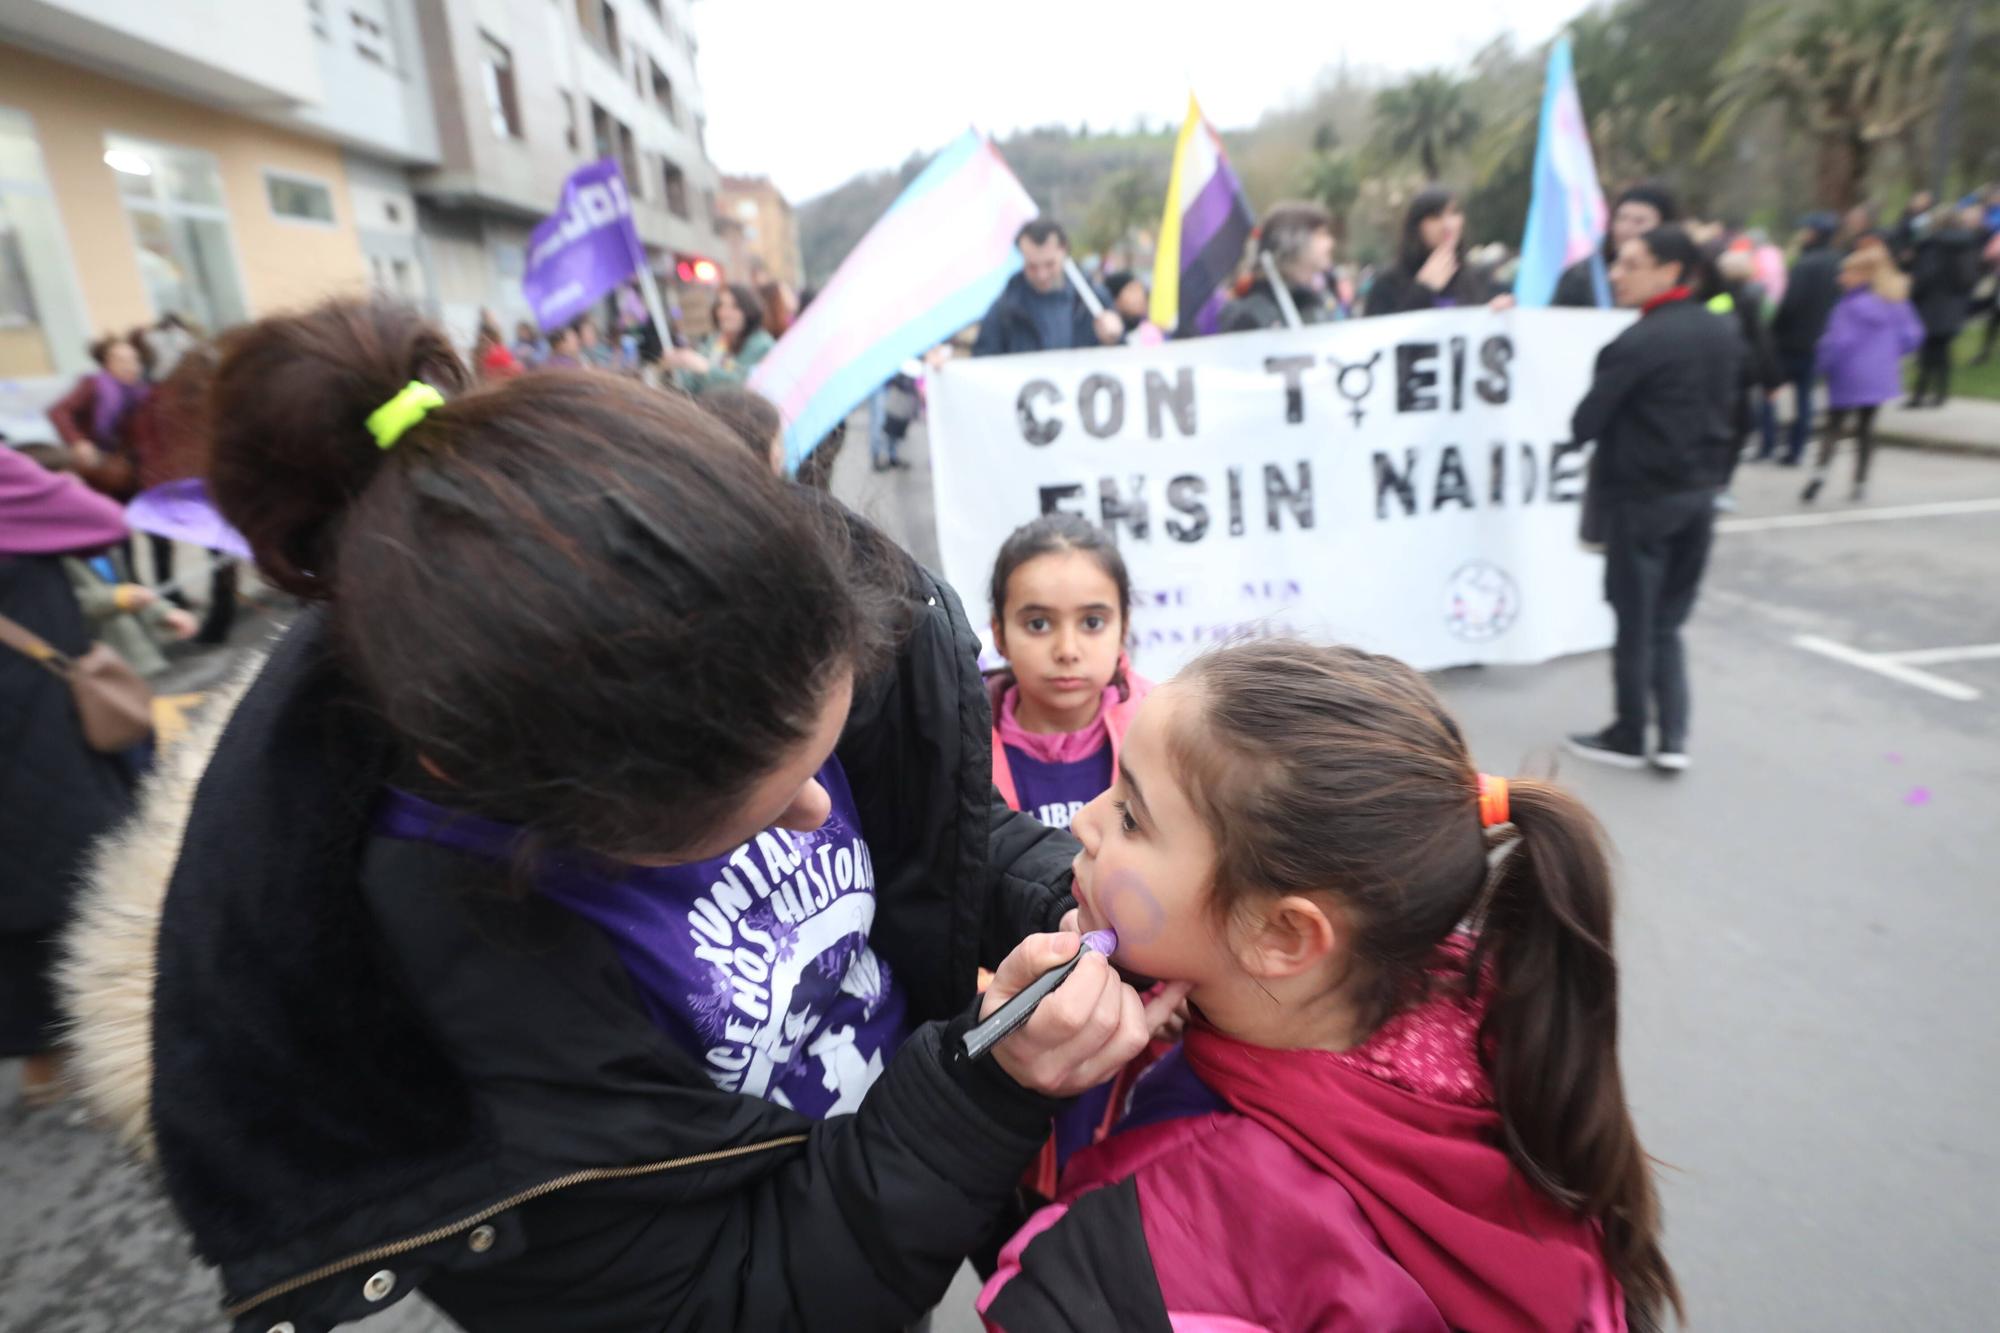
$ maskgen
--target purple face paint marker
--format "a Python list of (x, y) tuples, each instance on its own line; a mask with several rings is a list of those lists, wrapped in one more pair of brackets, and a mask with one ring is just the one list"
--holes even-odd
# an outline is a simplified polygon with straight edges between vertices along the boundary
[(996, 1044), (1028, 1021), (1041, 1001), (1063, 983), (1079, 964), (1088, 951), (1109, 958), (1116, 949), (1118, 938), (1114, 930), (1102, 929), (1085, 933), (1079, 951), (1069, 959), (1041, 974), (987, 1017), (966, 1031), (962, 1038), (962, 1060), (977, 1060), (987, 1055)]

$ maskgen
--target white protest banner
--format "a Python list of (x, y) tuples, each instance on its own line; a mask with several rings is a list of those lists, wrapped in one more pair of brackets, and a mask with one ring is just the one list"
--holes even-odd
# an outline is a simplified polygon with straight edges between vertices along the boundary
[(1142, 346), (953, 361), (933, 381), (929, 418), (943, 574), (966, 595), (976, 625), (991, 614), (982, 598), (999, 545), (1017, 525), (1052, 510), (1081, 514), (1114, 534), (1135, 582), (1132, 651), (1141, 671), (1162, 679), (1206, 647), (1237, 635), (1290, 632), (1392, 654), (1423, 670), (1469, 663), (1529, 663), (1609, 645), (1614, 623), (1602, 596), (1602, 558), (1581, 548), (1577, 533), (1589, 447), (1571, 441), (1568, 420), (1589, 384), (1596, 352), (1631, 319), (1623, 312), (1445, 310)]

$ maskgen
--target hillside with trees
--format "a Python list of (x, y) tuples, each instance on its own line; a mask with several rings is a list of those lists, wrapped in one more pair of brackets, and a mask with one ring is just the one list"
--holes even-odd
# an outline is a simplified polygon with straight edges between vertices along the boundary
[[(1885, 217), (1916, 189), (1935, 185), (1943, 150), (1943, 184), (1954, 193), (2000, 178), (2000, 7), (1989, 0), (1612, 0), (1569, 24), (1580, 94), (1606, 190), (1643, 177), (1664, 177), (1702, 214), (1785, 234), (1803, 212), (1869, 202)], [(1309, 96), (1224, 137), (1233, 164), (1258, 211), (1283, 198), (1314, 198), (1335, 214), (1346, 259), (1375, 260), (1389, 252), (1402, 207), (1428, 180), (1441, 179), (1464, 191), (1473, 240), (1518, 243), (1528, 204), (1546, 47), (1521, 49), (1502, 37), (1460, 69), (1420, 71), (1399, 79), (1345, 69), (1329, 71)], [(1176, 126), (1139, 124), (1123, 131), (1046, 126), (998, 140), (1000, 152), (1044, 210), (1066, 222), (1080, 253), (1127, 247), (1146, 252), (1163, 201)], [(863, 175), (799, 207), (805, 259), (810, 280), (821, 283), (927, 161), (919, 155), (895, 170)], [(1952, 87), (1963, 89), (1954, 127), (1941, 143), (1943, 110)]]

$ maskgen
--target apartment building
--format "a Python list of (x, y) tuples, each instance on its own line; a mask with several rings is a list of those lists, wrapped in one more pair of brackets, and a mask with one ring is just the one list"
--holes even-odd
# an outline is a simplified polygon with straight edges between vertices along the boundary
[(414, 0), (6, 0), (0, 7), (0, 380), (65, 375), (84, 369), (89, 339), (175, 314), (211, 329), (334, 294), (384, 288), (418, 299), (428, 298), (409, 171), (439, 161), (432, 95), (418, 51)]
[(692, 326), (705, 322), (710, 286), (681, 274), (713, 273), (724, 249), (715, 225), (719, 179), (705, 149), (705, 117), (687, 0), (416, 0), (423, 45), (434, 92), (441, 158), (437, 167), (414, 174), (421, 229), (441, 316), (460, 338), (469, 337), (483, 309), (509, 325), (530, 315), (521, 287), (530, 231), (557, 203), (563, 181), (579, 165), (604, 158), (616, 159), (627, 182), (638, 233), (670, 306), (685, 305)]
[(804, 279), (798, 222), (794, 210), (776, 186), (764, 176), (722, 176), (719, 219), (724, 230), (728, 263), (732, 274), (748, 274), (755, 280), (775, 279), (797, 290)]

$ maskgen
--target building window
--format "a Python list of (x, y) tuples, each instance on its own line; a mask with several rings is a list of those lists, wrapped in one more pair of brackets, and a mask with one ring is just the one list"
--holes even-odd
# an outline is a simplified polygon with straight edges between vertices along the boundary
[(623, 176), (628, 183), (638, 181), (638, 161), (634, 136), (630, 127), (620, 122), (617, 127), (618, 156)]
[(714, 190), (708, 189), (703, 192), (704, 208), (704, 216), (711, 228), (716, 226), (718, 215), (716, 194)]
[(158, 145), (119, 135), (106, 135), (104, 161), (115, 174), (135, 238), (141, 275), (158, 317), (173, 313), (213, 331), (243, 321), (247, 316), (219, 174), (214, 159), (206, 153)]
[(609, 0), (575, 0), (576, 9), (579, 25), (588, 41), (611, 59), (614, 65), (622, 65), (620, 40), (616, 12)]
[(594, 161), (614, 157), (616, 150), (615, 122), (605, 109), (593, 101), (590, 105)]
[(356, 52), (365, 61), (386, 68), (394, 68), (394, 49), (386, 27), (379, 17), (365, 14), (357, 10), (350, 10), (350, 19), (354, 34), (353, 39)]
[(669, 77), (661, 70), (657, 64), (648, 60), (651, 76), (651, 89), (654, 101), (664, 113), (670, 122), (679, 123), (673, 88)]
[(265, 171), (264, 176), (268, 200), (273, 214), (282, 219), (332, 225), (336, 222), (331, 188), (324, 182), (279, 172)]
[(666, 206), (675, 216), (686, 219), (689, 215), (686, 174), (673, 162), (663, 159)]
[(306, 0), (311, 29), (319, 41), (331, 43), (331, 38), (325, 15), (325, 0)]
[(662, 0), (644, 0), (657, 21), (658, 19), (663, 25), (666, 21)]
[(562, 91), (561, 96), (565, 112), (565, 141), (567, 146), (573, 153), (578, 150), (580, 141), (577, 104), (574, 95), (567, 91)]
[(89, 337), (63, 230), (31, 123), (25, 114), (0, 109), (0, 378), (37, 376), (80, 369), (86, 363), (85, 344)]
[(482, 33), (481, 38), (483, 79), (491, 126), (496, 137), (507, 139), (521, 139), (521, 124), (511, 54), (507, 47)]

